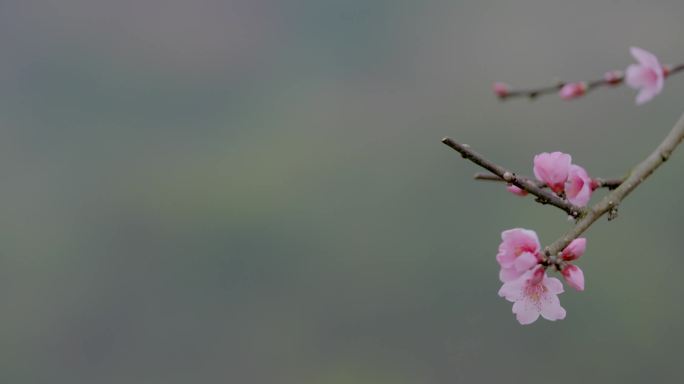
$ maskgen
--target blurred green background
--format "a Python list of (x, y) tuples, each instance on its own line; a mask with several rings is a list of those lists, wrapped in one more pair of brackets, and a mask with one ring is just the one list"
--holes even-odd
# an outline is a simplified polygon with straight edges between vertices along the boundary
[(549, 244), (572, 225), (560, 211), (509, 194), (500, 186), (470, 180), (478, 169), (439, 142), (444, 135), (468, 143), (497, 162), (530, 175), (533, 154), (555, 150), (568, 152), (593, 175), (616, 178), (651, 151), (682, 113), (683, 77), (669, 78), (662, 95), (643, 107), (634, 106), (635, 92), (626, 88), (602, 89), (571, 103), (554, 97), (498, 103), (489, 88), (496, 79), (520, 86), (546, 85), (558, 77), (569, 80), (593, 78), (632, 63), (628, 49), (632, 44), (652, 51), (668, 63), (684, 62), (684, 5), (681, 1), (589, 0), (568, 1), (178, 0), (10, 0), (0, 2), (0, 195), (0, 304), (0, 380), (4, 383), (246, 383), (344, 384), (421, 383), (578, 383), (675, 381), (681, 377), (684, 312), (681, 280), (684, 154), (678, 153), (622, 205), (618, 221), (597, 223), (588, 233), (588, 251), (579, 263), (588, 278), (586, 292), (566, 291), (560, 298), (569, 315), (561, 322), (540, 321), (524, 328), (515, 321), (510, 304), (496, 296), (499, 285), (495, 256), (501, 230), (520, 226), (537, 230), (543, 243)]

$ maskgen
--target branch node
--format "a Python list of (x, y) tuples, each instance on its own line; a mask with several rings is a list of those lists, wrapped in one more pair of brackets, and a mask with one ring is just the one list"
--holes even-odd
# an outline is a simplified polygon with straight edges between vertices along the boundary
[(608, 212), (607, 218), (609, 222), (617, 218), (618, 216), (618, 208), (617, 206), (613, 206)]

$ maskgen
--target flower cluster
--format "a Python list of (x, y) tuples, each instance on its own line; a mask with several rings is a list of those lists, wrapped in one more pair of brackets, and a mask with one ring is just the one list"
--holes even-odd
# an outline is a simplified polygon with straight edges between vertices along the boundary
[[(580, 207), (586, 206), (591, 197), (593, 191), (598, 187), (598, 183), (591, 179), (585, 169), (578, 165), (572, 163), (572, 159), (571, 155), (560, 152), (556, 152), (548, 153), (544, 152), (535, 156), (533, 163), (533, 171), (536, 179), (550, 189), (559, 196), (566, 198), (571, 203)], [(520, 196), (524, 196), (528, 193), (514, 185), (508, 185), (507, 188), (510, 192)]]
[(496, 258), (501, 268), (499, 277), (503, 285), (497, 294), (514, 303), (512, 310), (520, 324), (529, 324), (537, 320), (540, 315), (544, 318), (552, 321), (564, 319), (566, 315), (565, 309), (561, 307), (558, 295), (564, 292), (562, 284), (557, 278), (546, 276), (547, 269), (552, 268), (560, 272), (568, 285), (579, 291), (584, 290), (584, 278), (582, 269), (570, 263), (581, 257), (586, 247), (586, 238), (576, 238), (558, 255), (548, 256), (541, 252), (541, 246), (535, 231), (519, 228), (503, 231), (501, 235), (502, 240)]
[[(583, 271), (573, 263), (582, 256), (586, 248), (586, 239), (577, 237), (600, 216), (607, 213), (609, 221), (615, 217), (617, 204), (661, 163), (651, 161), (658, 156), (664, 160), (667, 156), (662, 149), (664, 145), (675, 147), (684, 135), (684, 126), (680, 121), (655, 152), (635, 168), (640, 173), (632, 173), (623, 179), (610, 180), (592, 179), (584, 168), (573, 163), (571, 155), (561, 152), (544, 152), (534, 156), (533, 169), (535, 180), (519, 177), (484, 159), (465, 145), (446, 138), (442, 141), (468, 159), (493, 173), (476, 175), (475, 179), (505, 181), (509, 192), (521, 196), (533, 194), (539, 203), (555, 205), (577, 220), (575, 228), (542, 251), (536, 232), (528, 229), (516, 228), (502, 232), (496, 259), (500, 267), (499, 278), (503, 284), (497, 294), (513, 303), (512, 310), (520, 324), (533, 324), (540, 316), (551, 321), (565, 319), (566, 311), (560, 304), (558, 295), (564, 292), (563, 284), (560, 279), (547, 276), (548, 271), (558, 271), (567, 285), (581, 292), (585, 286)], [(492, 91), (501, 100), (519, 97), (534, 99), (544, 95), (557, 94), (561, 99), (570, 100), (578, 98), (599, 87), (614, 87), (624, 84), (638, 91), (635, 101), (638, 106), (647, 103), (663, 91), (665, 81), (669, 76), (684, 71), (684, 63), (673, 66), (663, 65), (655, 55), (638, 47), (631, 47), (630, 52), (636, 62), (625, 69), (608, 71), (601, 78), (590, 81), (562, 82), (538, 88), (513, 89), (506, 83), (498, 82), (493, 84)], [(616, 190), (591, 209), (584, 209), (590, 201), (593, 191), (601, 186)], [(630, 189), (621, 188), (624, 184)]]

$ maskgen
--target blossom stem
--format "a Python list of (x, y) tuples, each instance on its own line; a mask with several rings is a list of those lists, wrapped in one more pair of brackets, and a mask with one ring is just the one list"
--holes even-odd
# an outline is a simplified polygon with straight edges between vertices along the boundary
[[(593, 180), (595, 180), (598, 184), (597, 188), (606, 188), (610, 190), (617, 188), (623, 181), (625, 179), (605, 179), (597, 178)], [(475, 180), (486, 181), (504, 182), (506, 181), (496, 175), (487, 173), (476, 173), (473, 177)], [(545, 188), (546, 184), (542, 182), (535, 182), (541, 188)]]
[[(499, 95), (499, 99), (504, 100), (511, 98), (528, 98), (532, 100), (538, 98), (536, 97), (552, 94), (557, 94), (565, 85), (571, 82), (559, 81), (555, 85), (539, 87), (540, 88), (520, 89), (519, 90), (513, 89), (509, 90), (504, 94)], [(602, 78), (586, 82), (586, 89), (584, 90), (584, 94), (592, 90), (602, 87), (614, 87), (623, 83), (624, 83), (624, 75), (620, 74), (619, 77), (611, 79)], [(684, 70), (684, 63), (671, 67), (668, 72), (668, 77)]]
[(547, 256), (558, 254), (574, 240), (577, 238), (602, 216), (608, 212), (610, 220), (615, 214), (618, 206), (626, 197), (661, 165), (668, 160), (672, 153), (684, 138), (684, 113), (679, 120), (665, 138), (652, 153), (641, 162), (634, 167), (628, 177), (614, 190), (608, 194), (590, 209), (577, 222), (573, 228), (549, 246), (544, 249)]
[(481, 155), (471, 149), (468, 145), (459, 143), (448, 137), (441, 140), (443, 143), (461, 154), (463, 158), (469, 160), (496, 175), (507, 182), (520, 188), (537, 197), (536, 201), (542, 204), (549, 204), (557, 207), (561, 209), (571, 216), (577, 218), (583, 215), (586, 210), (573, 204), (555, 194), (551, 191), (541, 187), (534, 181), (522, 176), (518, 176), (509, 170), (486, 159)]

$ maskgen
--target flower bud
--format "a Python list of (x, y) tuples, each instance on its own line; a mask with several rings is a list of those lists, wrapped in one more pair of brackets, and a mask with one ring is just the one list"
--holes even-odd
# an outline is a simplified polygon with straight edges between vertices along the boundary
[(506, 84), (501, 82), (495, 82), (492, 87), (493, 92), (500, 98), (502, 99), (508, 96), (510, 91), (510, 87)]
[(565, 100), (569, 100), (577, 98), (585, 94), (587, 88), (587, 84), (583, 82), (579, 82), (575, 83), (568, 83), (562, 87), (559, 93), (560, 97)]
[(582, 271), (579, 267), (570, 264), (565, 266), (561, 273), (565, 279), (568, 285), (579, 291), (584, 291), (584, 276)]
[(577, 238), (572, 241), (561, 253), (561, 258), (566, 261), (570, 261), (575, 260), (581, 257), (585, 251), (586, 247), (586, 238)]

